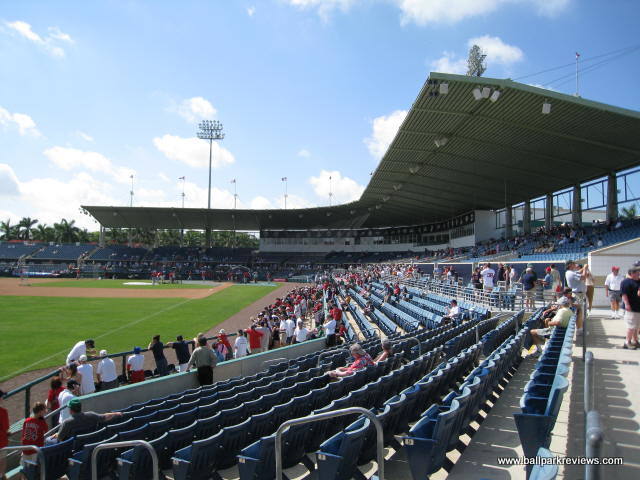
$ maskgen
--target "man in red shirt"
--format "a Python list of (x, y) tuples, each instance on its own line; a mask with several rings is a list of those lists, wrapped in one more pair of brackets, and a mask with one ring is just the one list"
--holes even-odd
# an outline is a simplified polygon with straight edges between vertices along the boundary
[(342, 318), (342, 310), (336, 305), (331, 309), (330, 313), (332, 317), (336, 322), (337, 324)]
[[(32, 408), (32, 416), (26, 419), (23, 424), (21, 441), (22, 445), (34, 445), (40, 447), (44, 446), (44, 437), (48, 429), (48, 425), (44, 417), (46, 410), (45, 404), (37, 401)], [(27, 460), (36, 460), (36, 450), (31, 449), (22, 451), (21, 465)]]
[(249, 338), (249, 346), (251, 350), (251, 353), (257, 353), (261, 351), (261, 338), (264, 334), (256, 329), (256, 324), (252, 324), (251, 328), (245, 330)]
[[(8, 413), (6, 409), (2, 407), (3, 400), (5, 393), (4, 391), (0, 390), (0, 449), (8, 446), (9, 428), (10, 427), (9, 422)], [(0, 452), (0, 478), (4, 478), (4, 475), (6, 471), (6, 456), (5, 452)]]

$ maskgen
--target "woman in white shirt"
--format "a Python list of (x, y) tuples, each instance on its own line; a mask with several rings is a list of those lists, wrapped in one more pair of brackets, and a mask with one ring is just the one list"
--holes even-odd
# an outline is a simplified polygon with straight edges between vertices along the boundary
[(234, 358), (240, 358), (246, 356), (248, 352), (248, 341), (243, 330), (240, 329), (234, 343)]

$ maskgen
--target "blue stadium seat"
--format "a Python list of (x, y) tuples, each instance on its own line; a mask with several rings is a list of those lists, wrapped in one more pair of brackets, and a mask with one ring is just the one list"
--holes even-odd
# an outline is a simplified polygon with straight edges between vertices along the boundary
[(105, 439), (107, 434), (107, 431), (105, 427), (90, 433), (74, 436), (75, 440), (73, 446), (73, 452), (78, 451), (82, 449), (85, 445), (101, 441)]
[(149, 423), (149, 428), (147, 434), (149, 439), (152, 440), (161, 436), (172, 428), (173, 422), (173, 416), (171, 416), (162, 420), (154, 421)]
[[(137, 446), (122, 453), (117, 459), (117, 478), (120, 480), (148, 480), (150, 477), (150, 472), (152, 468), (152, 463), (151, 456), (145, 448)], [(167, 433), (158, 438), (148, 441), (154, 449), (158, 458), (159, 469), (170, 467), (165, 452)]]
[(371, 423), (369, 419), (361, 418), (344, 431), (335, 435), (324, 442), (317, 453), (318, 465), (318, 480), (348, 480), (353, 477), (357, 468), (356, 464), (360, 451), (365, 439), (365, 435)]
[(190, 410), (175, 414), (173, 417), (173, 423), (172, 428), (177, 429), (185, 427), (195, 422), (198, 418), (198, 407), (195, 407)]
[(148, 438), (149, 424), (147, 423), (137, 428), (130, 430), (126, 431), (122, 431), (117, 434), (117, 440), (115, 441), (121, 442), (133, 440), (145, 440)]
[[(67, 460), (68, 468), (66, 472), (69, 480), (90, 480), (91, 476), (91, 458), (94, 448), (101, 443), (109, 443), (117, 441), (117, 434), (103, 441), (85, 445), (82, 450), (74, 453), (72, 457)], [(104, 475), (108, 475), (114, 470), (116, 454), (115, 450), (112, 449), (99, 452), (96, 459), (98, 471)], [(59, 475), (51, 478), (57, 478), (61, 475)]]
[(223, 431), (217, 432), (217, 434), (205, 439), (196, 441), (191, 445), (177, 451), (172, 459), (172, 467), (173, 475), (175, 480), (194, 480), (198, 479), (207, 480), (211, 478), (220, 480), (219, 475), (213, 471), (214, 459), (220, 450)]
[(106, 433), (108, 437), (115, 435), (120, 432), (130, 430), (134, 427), (134, 423), (133, 418), (129, 418), (129, 419), (122, 422), (117, 423), (113, 424), (107, 424), (105, 428), (106, 428)]
[(74, 442), (74, 437), (54, 445), (44, 447), (40, 449), (40, 454), (35, 461), (27, 460), (24, 465), (23, 472), (27, 480), (41, 480), (41, 469), (44, 469), (46, 480), (53, 480), (57, 479), (65, 474), (67, 470), (68, 460), (73, 450)]
[[(556, 464), (549, 464), (541, 465), (537, 464), (531, 469), (531, 473), (528, 480), (555, 480), (557, 476), (560, 467)], [(538, 451), (536, 456), (543, 458), (554, 458), (553, 454), (545, 448), (541, 447)]]

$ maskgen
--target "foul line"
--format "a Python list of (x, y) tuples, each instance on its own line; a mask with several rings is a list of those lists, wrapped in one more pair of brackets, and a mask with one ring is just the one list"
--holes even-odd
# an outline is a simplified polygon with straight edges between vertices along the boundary
[[(119, 327), (94, 337), (94, 340), (102, 338), (139, 323), (154, 317), (155, 316), (174, 309), (194, 300), (197, 298), (189, 298), (177, 304), (166, 307), (158, 311)], [(49, 356), (41, 359), (21, 369), (0, 378), (0, 381), (4, 381), (26, 371), (43, 362), (51, 359), (66, 352), (66, 350), (63, 350)]]

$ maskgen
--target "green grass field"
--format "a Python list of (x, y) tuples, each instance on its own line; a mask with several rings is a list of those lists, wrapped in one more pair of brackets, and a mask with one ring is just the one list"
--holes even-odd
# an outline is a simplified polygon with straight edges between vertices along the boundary
[(163, 341), (170, 341), (180, 334), (190, 339), (199, 331), (205, 331), (220, 323), (277, 288), (276, 286), (232, 286), (203, 299), (165, 298), (156, 299), (36, 297), (0, 296), (0, 336), (4, 360), (0, 364), (0, 382), (25, 371), (62, 365), (70, 349), (77, 341), (89, 338), (95, 339), (97, 350), (106, 349), (111, 353), (130, 350), (136, 345), (146, 347), (154, 334), (160, 334)]
[[(210, 285), (194, 284), (164, 284), (152, 285), (150, 280), (135, 280), (125, 279), (119, 280), (105, 279), (101, 280), (93, 279), (83, 279), (79, 280), (57, 280), (42, 282), (32, 283), (31, 286), (38, 287), (64, 287), (87, 288), (112, 288), (135, 289), (144, 289), (148, 290), (153, 289), (207, 289), (214, 288)], [(124, 285), (128, 282), (148, 282), (150, 285)]]

